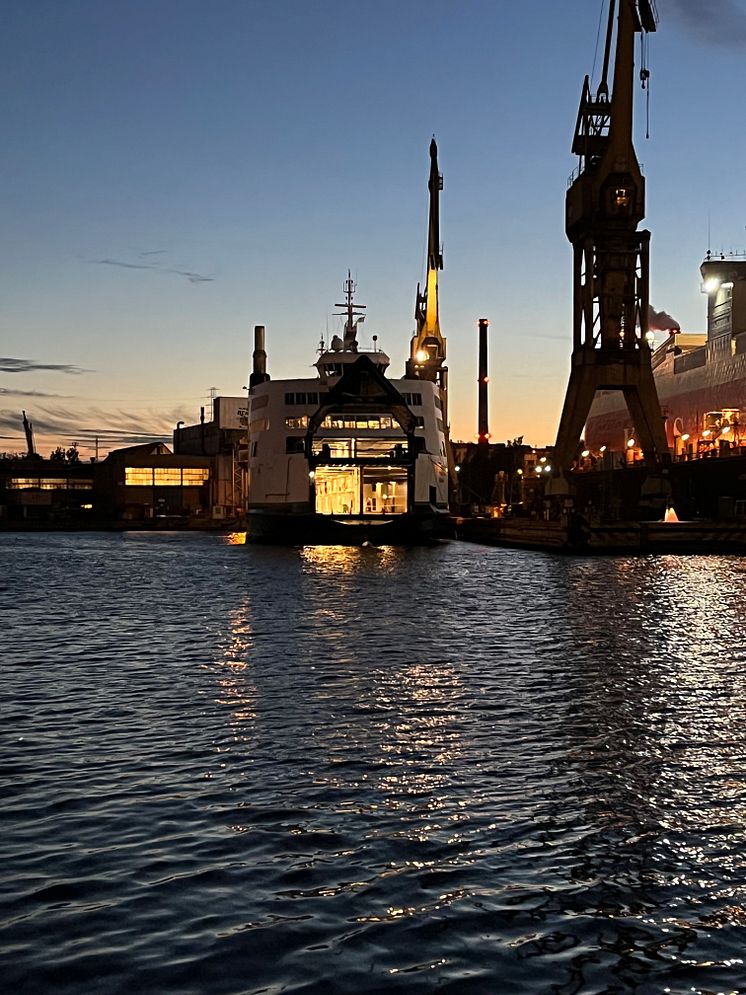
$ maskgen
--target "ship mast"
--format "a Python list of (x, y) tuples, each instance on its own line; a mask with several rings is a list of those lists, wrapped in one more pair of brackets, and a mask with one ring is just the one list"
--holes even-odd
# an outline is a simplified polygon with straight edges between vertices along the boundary
[[(647, 339), (649, 294), (649, 231), (637, 229), (645, 214), (645, 185), (633, 144), (634, 35), (656, 30), (656, 18), (653, 0), (610, 0), (602, 79), (594, 96), (586, 75), (571, 149), (579, 158), (578, 171), (566, 194), (566, 234), (573, 247), (573, 346), (571, 371), (553, 456), (555, 474), (562, 476), (570, 470), (578, 449), (581, 433), (597, 390), (620, 390), (624, 396), (647, 462), (656, 466), (669, 457), (663, 420), (652, 373), (650, 349)], [(616, 13), (616, 39), (612, 92), (609, 96), (608, 74)], [(563, 488), (556, 477), (550, 492), (561, 493)], [(644, 68), (640, 78), (648, 78)]]
[(358, 348), (357, 335), (357, 325), (365, 320), (365, 305), (354, 304), (353, 300), (356, 284), (352, 279), (350, 270), (348, 268), (348, 276), (343, 287), (346, 302), (334, 305), (345, 309), (339, 316), (345, 317), (345, 321), (343, 337), (343, 350), (357, 352)]

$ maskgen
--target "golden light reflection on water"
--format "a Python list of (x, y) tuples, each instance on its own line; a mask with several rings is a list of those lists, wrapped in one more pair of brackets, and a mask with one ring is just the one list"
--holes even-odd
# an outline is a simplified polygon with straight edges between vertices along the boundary
[(252, 633), (249, 617), (249, 598), (244, 598), (241, 604), (230, 613), (227, 637), (221, 656), (215, 662), (220, 669), (217, 681), (219, 693), (215, 700), (217, 704), (228, 707), (231, 711), (230, 723), (233, 728), (239, 728), (256, 719), (256, 709), (257, 689), (251, 677), (249, 655), (253, 646)]
[(231, 532), (233, 533), (228, 533), (222, 536), (222, 541), (227, 545), (242, 545), (246, 544), (247, 532)]
[(414, 812), (418, 821), (403, 824), (397, 836), (425, 842), (435, 834), (447, 834), (448, 842), (458, 842), (459, 834), (454, 832), (454, 823), (467, 819), (459, 800), (453, 797), (451, 791), (459, 758), (463, 752), (457, 704), (460, 693), (458, 676), (452, 664), (432, 662), (407, 666), (394, 672), (380, 675), (372, 690), (370, 705), (386, 716), (377, 726), (382, 769), (377, 779), (377, 789), (383, 793), (387, 809)]
[(394, 568), (401, 559), (403, 551), (397, 547), (365, 545), (363, 546), (304, 546), (299, 551), (301, 562), (305, 567), (311, 568), (321, 574), (330, 573), (335, 575), (344, 574), (352, 574), (361, 569), (369, 570), (371, 562), (375, 562), (379, 568), (388, 571)]
[(227, 532), (223, 537), (223, 542), (228, 546), (246, 546), (246, 532)]

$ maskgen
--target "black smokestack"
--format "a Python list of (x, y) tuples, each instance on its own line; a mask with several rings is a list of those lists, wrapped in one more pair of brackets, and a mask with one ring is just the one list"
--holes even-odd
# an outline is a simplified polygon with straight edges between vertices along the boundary
[(479, 362), (478, 385), (478, 445), (485, 445), (489, 444), (488, 411), (488, 367), (487, 334), (489, 323), (488, 319), (482, 318), (479, 322)]
[(254, 333), (253, 369), (249, 379), (249, 383), (250, 389), (270, 379), (266, 372), (265, 329), (264, 325), (255, 325)]

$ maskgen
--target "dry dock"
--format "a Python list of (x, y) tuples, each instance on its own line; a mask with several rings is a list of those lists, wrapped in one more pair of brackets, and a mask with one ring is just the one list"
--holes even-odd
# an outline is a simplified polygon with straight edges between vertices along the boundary
[(746, 553), (746, 525), (737, 523), (696, 521), (676, 522), (651, 521), (592, 524), (578, 518), (570, 522), (515, 519), (465, 519), (454, 521), (456, 538), (465, 541), (516, 548), (536, 549), (577, 554), (637, 553), (677, 553), (700, 554)]

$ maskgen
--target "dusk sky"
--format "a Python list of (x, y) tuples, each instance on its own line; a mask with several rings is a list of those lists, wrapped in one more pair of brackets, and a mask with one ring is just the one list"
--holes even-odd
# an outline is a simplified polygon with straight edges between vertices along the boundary
[[(448, 342), (452, 438), (472, 440), (476, 429), (477, 318), (490, 318), (490, 426), (494, 442), (522, 435), (535, 446), (553, 443), (567, 380), (571, 342), (571, 248), (563, 232), (566, 179), (577, 164), (569, 152), (583, 77), (600, 66), (602, 38), (595, 54), (602, 0), (459, 0), (302, 3), (298, 0), (3, 0), (0, 10), (3, 123), (0, 384), (0, 451), (23, 450), (22, 408), (33, 421), (41, 454), (76, 441), (87, 458), (98, 433), (103, 456), (112, 447), (171, 432), (177, 421), (195, 422), (211, 388), (235, 397), (248, 381), (253, 325), (267, 327), (268, 369), (273, 378), (311, 375), (319, 338), (339, 329), (333, 314), (349, 267), (368, 312), (361, 345), (373, 335), (392, 358), (391, 375), (401, 376), (412, 332), (415, 289), (425, 266), (428, 144), (435, 134), (444, 181), (440, 213), (445, 266), (440, 278), (441, 325)], [(746, 251), (746, 0), (657, 0), (660, 28), (650, 39), (649, 140), (645, 140), (646, 94), (636, 90), (637, 153), (647, 179), (647, 226), (651, 231), (651, 304), (674, 315), (685, 331), (704, 331), (705, 305), (698, 268), (706, 251)]]

